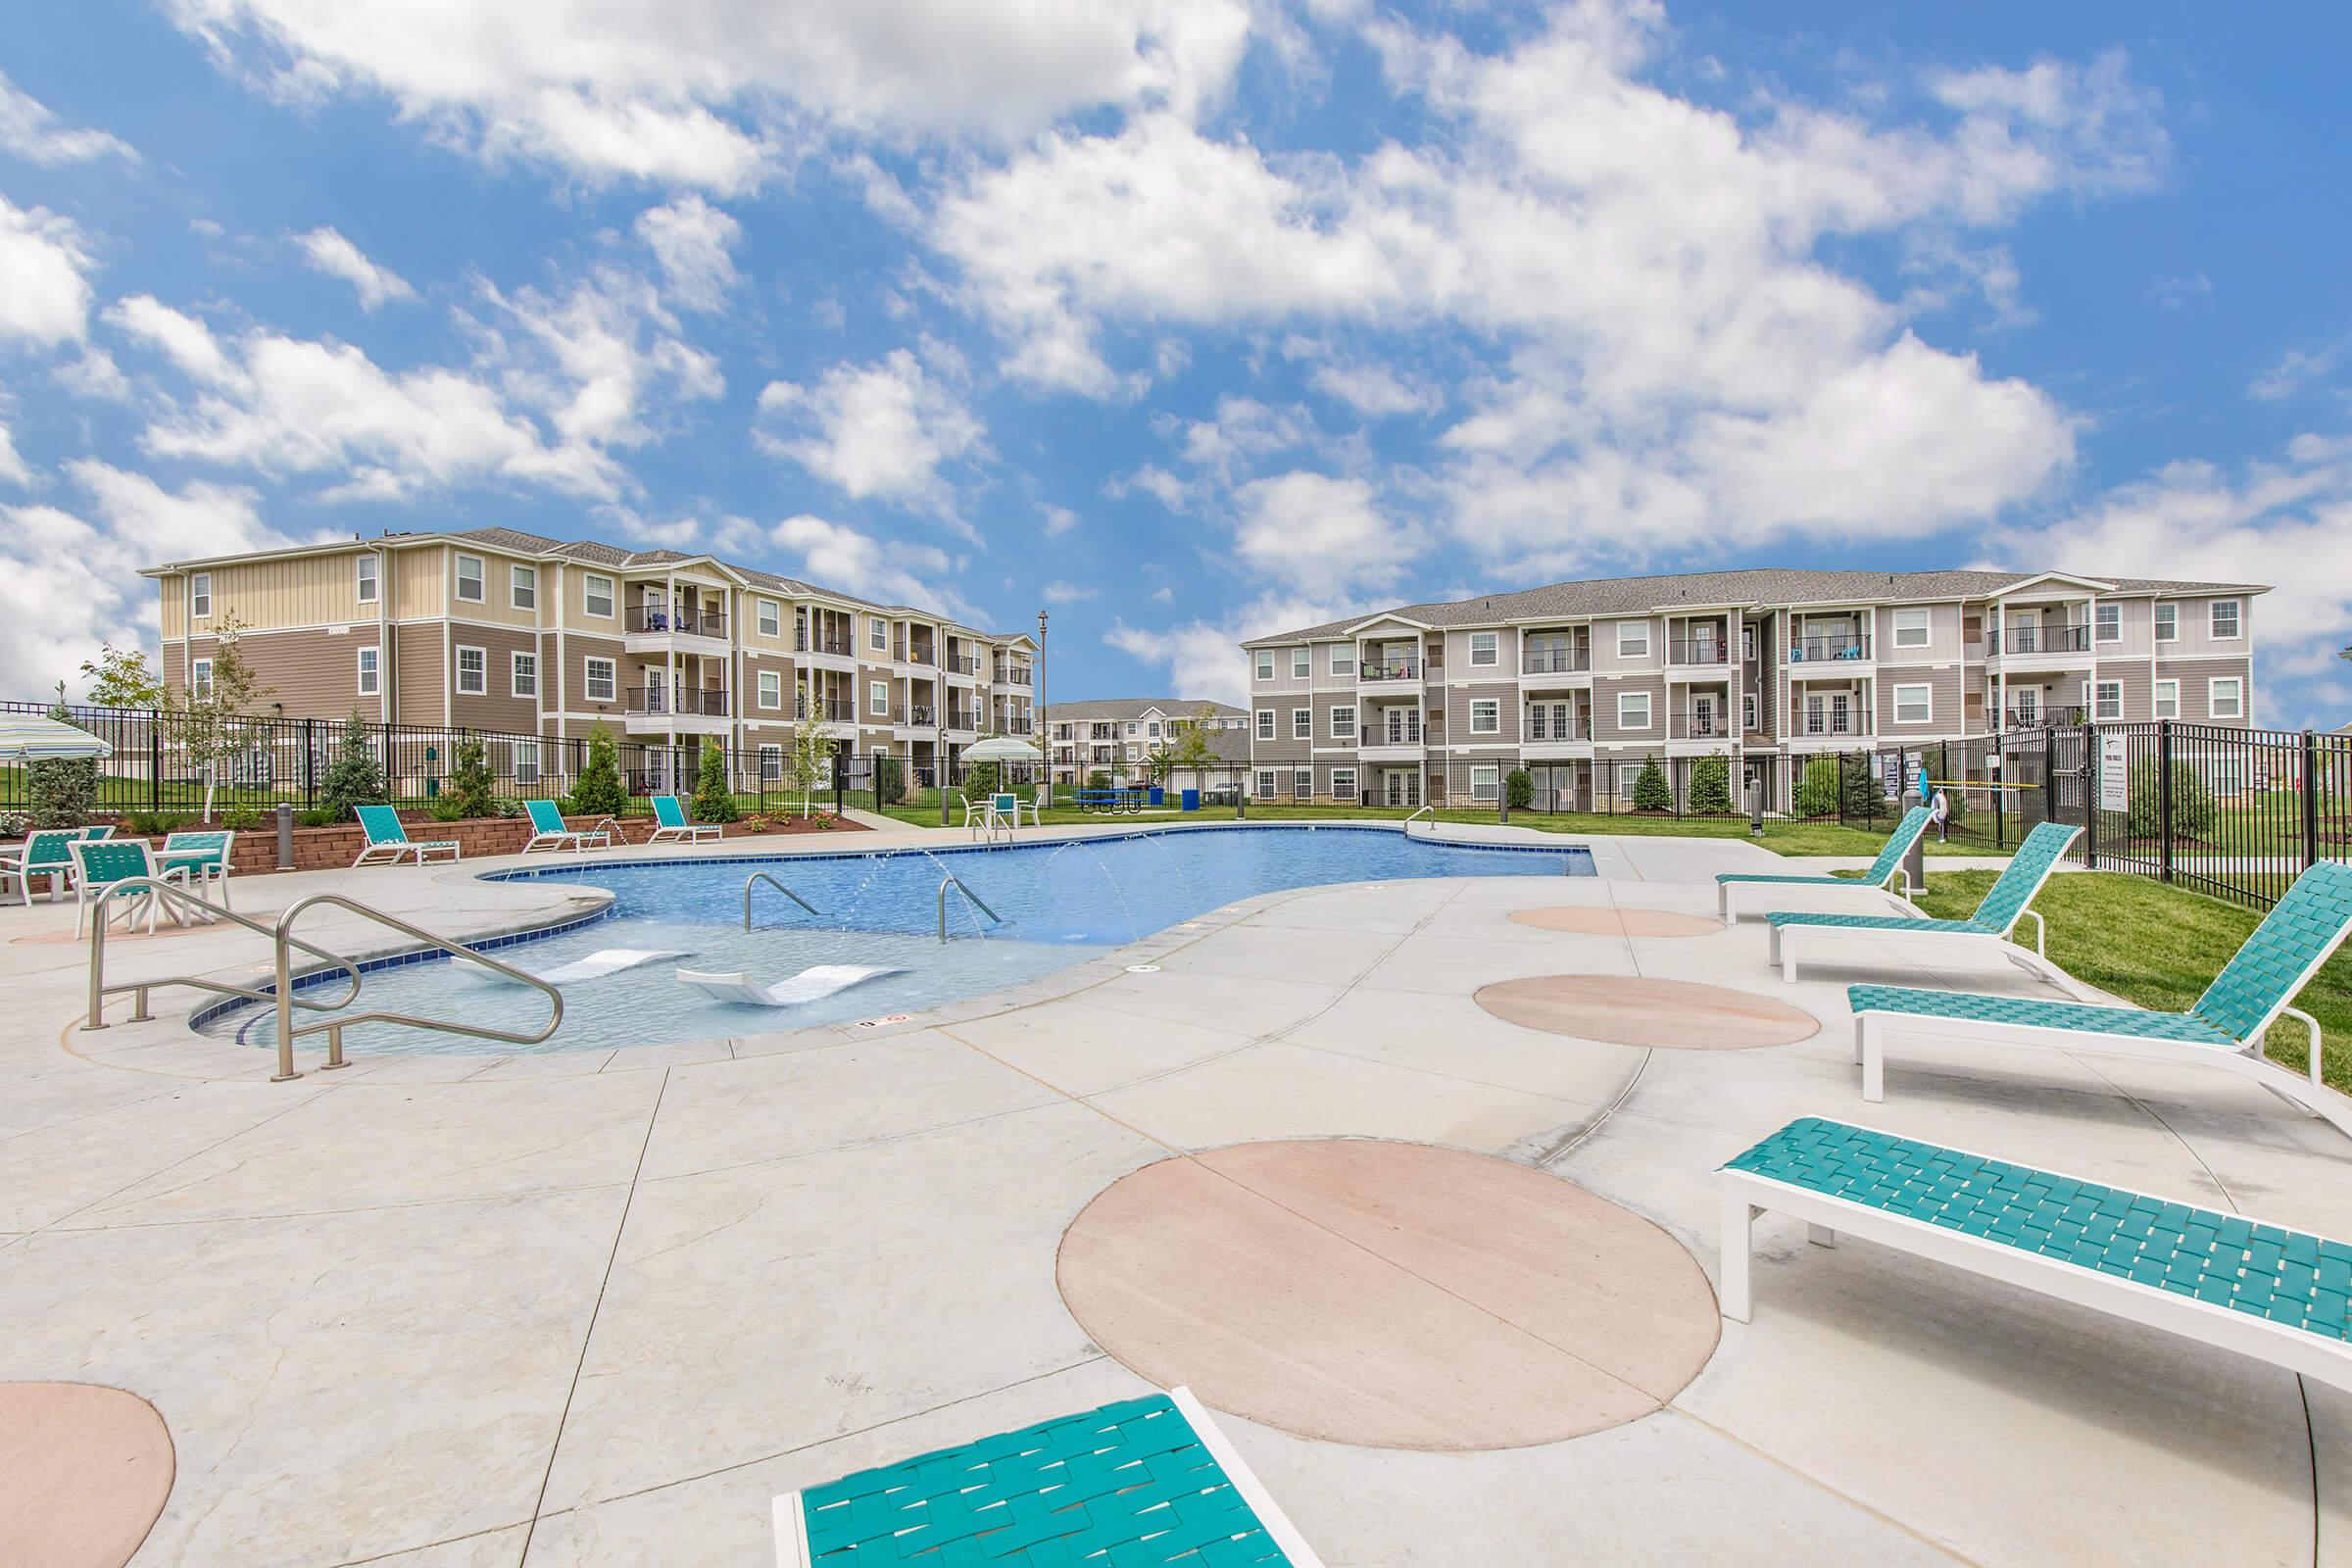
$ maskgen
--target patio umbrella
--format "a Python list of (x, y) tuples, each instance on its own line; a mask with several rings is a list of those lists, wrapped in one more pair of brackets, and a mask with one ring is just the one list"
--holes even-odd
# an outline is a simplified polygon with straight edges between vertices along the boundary
[(94, 734), (68, 723), (45, 716), (24, 714), (0, 715), (0, 761), (10, 763), (58, 759), (104, 759), (112, 756), (112, 746)]
[(980, 762), (1038, 762), (1043, 760), (1042, 753), (1031, 744), (1013, 737), (996, 737), (980, 741), (962, 750), (960, 757), (967, 763)]

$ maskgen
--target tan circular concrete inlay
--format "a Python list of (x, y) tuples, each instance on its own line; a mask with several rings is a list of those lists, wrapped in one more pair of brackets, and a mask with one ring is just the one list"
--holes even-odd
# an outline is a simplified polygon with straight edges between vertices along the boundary
[(1485, 985), (1473, 997), (1491, 1014), (1527, 1027), (1583, 1039), (1642, 1046), (1690, 1049), (1745, 1049), (1795, 1043), (1819, 1033), (1821, 1022), (1808, 1011), (1751, 993), (1692, 982), (1611, 975), (1561, 975), (1524, 978)]
[(1717, 933), (1724, 928), (1718, 919), (1665, 910), (1599, 906), (1562, 906), (1512, 911), (1508, 917), (1515, 923), (1552, 932), (1610, 937), (1687, 937)]
[(1369, 1140), (1252, 1143), (1162, 1161), (1122, 1178), (1098, 1196), (1064, 1233), (1056, 1270), (1062, 1297), (1084, 1331), (1115, 1359), (1159, 1387), (1187, 1385), (1208, 1405), (1304, 1437), (1380, 1447), (1471, 1451), (1557, 1442), (1653, 1412), (1697, 1374), (1718, 1342), (1718, 1311), (1709, 1283), (1691, 1254), (1658, 1226), (1575, 1185), (1523, 1166), (1460, 1152)]
[(143, 1398), (114, 1388), (73, 1383), (0, 1383), (0, 1564), (41, 1564), (46, 1568), (122, 1568), (144, 1542), (170, 1492), (175, 1471), (172, 1446), (162, 1416)]

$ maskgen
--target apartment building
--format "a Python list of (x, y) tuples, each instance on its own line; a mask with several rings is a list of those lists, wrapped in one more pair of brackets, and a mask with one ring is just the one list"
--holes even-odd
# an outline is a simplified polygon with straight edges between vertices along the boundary
[(1164, 744), (1172, 744), (1180, 729), (1204, 722), (1222, 766), (1193, 783), (1200, 788), (1236, 788), (1249, 761), (1247, 735), (1251, 718), (1248, 710), (1202, 700), (1161, 699), (1114, 699), (1050, 704), (1045, 708), (1050, 773), (1054, 784), (1078, 785), (1095, 772), (1107, 773), (1116, 784), (1143, 778), (1143, 760)]
[(2264, 586), (1960, 570), (1885, 572), (1750, 569), (1567, 583), (1443, 604), (1421, 604), (1244, 642), (1251, 689), (1251, 794), (1407, 806), (1450, 796), (1491, 803), (1513, 767), (1531, 771), (1542, 808), (1590, 809), (1597, 797), (1627, 797), (1647, 758), (1728, 756), (1735, 785), (1761, 784), (1769, 809), (1784, 809), (1808, 755), (1921, 744), (2052, 723), (2171, 718), (2245, 727), (2253, 717), (2253, 602)]
[(372, 722), (492, 732), (509, 755), (493, 761), (525, 779), (564, 767), (564, 747), (602, 722), (620, 743), (622, 765), (641, 789), (672, 788), (690, 780), (704, 737), (716, 736), (741, 759), (740, 774), (779, 777), (791, 727), (805, 714), (818, 718), (845, 751), (901, 757), (918, 771), (984, 735), (1033, 735), (1033, 638), (985, 632), (917, 607), (885, 605), (705, 555), (628, 549), (491, 527), (448, 532), (417, 532), (159, 565), (143, 571), (158, 584), (164, 682), (174, 688), (208, 681), (217, 628), (232, 614), (241, 626), (240, 649), (283, 716), (341, 721), (356, 708)]

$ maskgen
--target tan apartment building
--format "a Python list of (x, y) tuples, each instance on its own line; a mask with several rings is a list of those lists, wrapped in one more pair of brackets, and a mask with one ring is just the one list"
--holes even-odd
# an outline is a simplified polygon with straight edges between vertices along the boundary
[(1032, 735), (1033, 638), (987, 633), (919, 607), (880, 605), (814, 584), (699, 555), (572, 542), (495, 527), (399, 534), (148, 567), (159, 588), (163, 680), (175, 688), (208, 680), (217, 627), (234, 615), (242, 653), (283, 717), (341, 721), (356, 709), (372, 723), (488, 732), (505, 752), (492, 765), (524, 781), (567, 772), (575, 746), (600, 722), (619, 741), (623, 768), (639, 789), (669, 789), (690, 782), (704, 737), (717, 737), (737, 759), (738, 786), (780, 776), (791, 728), (805, 714), (818, 718), (844, 751), (899, 757), (919, 772), (984, 735)]
[(1143, 779), (1145, 759), (1164, 744), (1172, 743), (1179, 730), (1200, 721), (1203, 710), (1220, 765), (1200, 777), (1178, 781), (1178, 787), (1235, 788), (1248, 764), (1249, 747), (1237, 740), (1246, 735), (1251, 717), (1247, 710), (1205, 700), (1166, 699), (1108, 699), (1050, 704), (1045, 708), (1050, 777), (1057, 785), (1079, 785), (1096, 772), (1107, 773), (1116, 785)]
[(1805, 758), (1818, 753), (1920, 745), (2055, 723), (2171, 719), (2246, 727), (2253, 716), (2253, 602), (2264, 586), (1958, 570), (1886, 573), (1764, 568), (1566, 583), (1448, 603), (1423, 604), (1245, 641), (1251, 689), (1251, 794), (1265, 797), (1413, 806), (1450, 793), (1492, 803), (1514, 767), (1534, 774), (1539, 808), (1583, 810), (1601, 798), (1627, 799), (1646, 759), (1728, 756), (1734, 790), (1760, 783), (1769, 809), (1785, 809)]

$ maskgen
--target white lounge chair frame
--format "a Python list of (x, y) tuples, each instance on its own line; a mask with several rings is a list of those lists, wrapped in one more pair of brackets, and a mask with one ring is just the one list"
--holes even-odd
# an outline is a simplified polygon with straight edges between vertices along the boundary
[[(581, 854), (592, 848), (612, 848), (613, 843), (612, 832), (618, 826), (608, 816), (589, 830), (563, 829), (540, 831), (534, 821), (534, 835), (525, 845), (521, 853), (530, 854), (544, 848), (554, 851), (570, 850)], [(528, 806), (526, 802), (526, 819), (528, 815)]]
[(353, 862), (355, 870), (379, 855), (388, 858), (388, 863), (397, 864), (403, 857), (414, 856), (420, 868), (433, 855), (444, 855), (452, 860), (462, 859), (462, 847), (457, 841), (419, 841), (406, 838), (406, 824), (399, 824), (403, 837), (397, 840), (377, 840), (367, 827), (366, 818), (361, 817), (362, 831), (368, 842)]
[(715, 839), (723, 837), (722, 828), (716, 824), (699, 824), (687, 819), (683, 802), (674, 796), (667, 796), (677, 808), (681, 821), (675, 824), (662, 825), (659, 819), (659, 809), (657, 806), (657, 824), (646, 842), (650, 845), (668, 841), (699, 842), (706, 837)]

